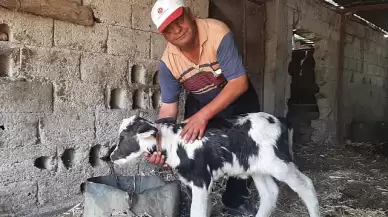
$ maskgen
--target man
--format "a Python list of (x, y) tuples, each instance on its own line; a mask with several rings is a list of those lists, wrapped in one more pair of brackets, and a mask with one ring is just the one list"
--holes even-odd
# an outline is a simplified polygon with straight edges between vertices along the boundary
[[(178, 113), (178, 103), (181, 87), (185, 88), (189, 93), (186, 101), (184, 117), (186, 124), (180, 135), (187, 141), (192, 141), (203, 136), (207, 125), (214, 116), (229, 117), (243, 113), (260, 111), (258, 97), (251, 83), (247, 77), (242, 61), (230, 30), (224, 23), (214, 19), (201, 19), (194, 17), (189, 8), (185, 7), (182, 0), (157, 0), (151, 11), (151, 17), (158, 31), (168, 42), (159, 67), (159, 78), (161, 90), (161, 99), (162, 103), (158, 118), (172, 117), (177, 119)], [(233, 178), (229, 178), (222, 200), (230, 214), (255, 214), (255, 209), (250, 205), (245, 203), (244, 198), (248, 196), (247, 186), (251, 181)], [(158, 165), (164, 165), (164, 157), (158, 152), (150, 156), (146, 154), (149, 162)]]

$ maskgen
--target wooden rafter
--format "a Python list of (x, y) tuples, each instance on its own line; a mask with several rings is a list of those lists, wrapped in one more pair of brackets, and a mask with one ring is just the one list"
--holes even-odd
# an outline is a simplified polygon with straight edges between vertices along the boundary
[(363, 11), (374, 11), (388, 9), (388, 3), (383, 3), (381, 4), (367, 5), (361, 6), (347, 7), (349, 8), (340, 9), (339, 12), (342, 13), (346, 14), (347, 13), (355, 13)]

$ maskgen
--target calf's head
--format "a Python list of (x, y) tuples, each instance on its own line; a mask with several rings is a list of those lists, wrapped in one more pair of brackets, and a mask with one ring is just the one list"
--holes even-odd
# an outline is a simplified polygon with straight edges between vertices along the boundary
[(141, 156), (143, 152), (146, 152), (154, 148), (157, 144), (157, 140), (156, 136), (158, 132), (155, 124), (144, 119), (136, 115), (131, 117), (123, 120), (120, 126), (119, 131), (119, 143), (111, 154), (110, 157), (111, 161), (116, 164), (123, 164), (128, 163), (132, 161)]

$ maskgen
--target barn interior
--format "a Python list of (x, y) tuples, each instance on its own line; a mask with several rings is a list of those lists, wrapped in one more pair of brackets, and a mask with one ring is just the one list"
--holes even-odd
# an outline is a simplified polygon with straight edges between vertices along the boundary
[[(171, 172), (149, 164), (144, 158), (135, 165), (112, 166), (104, 159), (117, 138), (117, 131), (122, 119), (136, 114), (152, 120), (156, 118), (160, 104), (160, 88), (158, 80), (158, 65), (166, 45), (165, 39), (157, 33), (149, 15), (155, 0), (56, 0), (48, 1), (0, 0), (0, 124), (0, 216), (82, 217), (84, 194), (83, 183), (89, 178), (114, 174), (123, 175), (157, 175), (166, 180), (174, 179)], [(255, 87), (264, 112), (287, 117), (294, 126), (294, 150), (297, 166), (314, 181), (320, 202), (323, 217), (387, 216), (388, 212), (388, 37), (388, 0), (382, 0), (194, 0), (184, 0), (197, 17), (218, 19), (226, 23), (233, 33), (249, 77)], [(295, 192), (281, 184), (281, 191), (275, 216), (300, 217), (309, 215)], [(213, 216), (222, 216), (220, 197), (226, 180), (220, 180), (212, 195), (214, 207)], [(179, 216), (188, 216), (188, 197), (183, 188)], [(259, 205), (258, 192), (252, 187), (251, 200)], [(181, 119), (186, 92), (181, 93)]]

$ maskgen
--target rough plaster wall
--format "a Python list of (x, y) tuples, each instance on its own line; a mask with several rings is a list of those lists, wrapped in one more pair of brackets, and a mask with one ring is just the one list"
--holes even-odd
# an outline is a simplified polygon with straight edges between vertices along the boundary
[[(0, 42), (1, 77), (0, 82), (0, 164), (0, 214), (13, 214), (18, 217), (26, 214), (45, 213), (72, 205), (81, 201), (80, 185), (89, 177), (105, 175), (110, 172), (108, 165), (98, 158), (107, 153), (109, 147), (117, 138), (117, 130), (122, 119), (137, 114), (151, 118), (155, 117), (160, 96), (156, 73), (159, 58), (164, 50), (165, 43), (163, 38), (154, 32), (149, 13), (154, 0), (110, 1), (84, 0), (85, 5), (91, 5), (97, 18), (101, 22), (92, 27), (86, 27), (42, 17), (8, 11), (0, 8), (0, 25), (0, 31), (9, 31), (10, 41)], [(150, 173), (154, 168), (146, 164), (144, 158), (139, 164), (116, 168), (117, 172), (129, 175), (137, 173)], [(201, 17), (208, 17), (208, 1), (188, 1), (195, 13)]]
[[(313, 132), (311, 137), (312, 141), (319, 143), (329, 141), (334, 141), (336, 132), (335, 114), (336, 108), (336, 94), (337, 76), (339, 32), (340, 26), (340, 17), (339, 15), (317, 1), (288, 0), (288, 7), (289, 19), (293, 19), (291, 23), (289, 20), (289, 28), (303, 30), (304, 36), (314, 41), (316, 46), (316, 50), (314, 56), (316, 63), (316, 82), (320, 89), (320, 91), (316, 96), (320, 114), (318, 119), (312, 121)], [(292, 33), (289, 32), (288, 37), (292, 38)]]
[(350, 124), (353, 121), (364, 121), (369, 122), (388, 121), (388, 44), (388, 40), (380, 33), (362, 24), (354, 22), (349, 22), (346, 31), (347, 32), (345, 48), (344, 69), (344, 74), (345, 116), (346, 124)]

